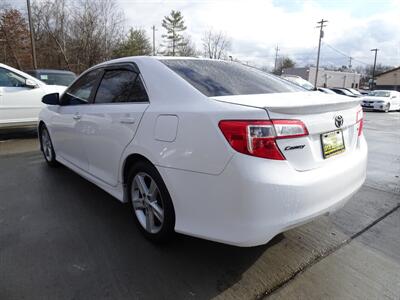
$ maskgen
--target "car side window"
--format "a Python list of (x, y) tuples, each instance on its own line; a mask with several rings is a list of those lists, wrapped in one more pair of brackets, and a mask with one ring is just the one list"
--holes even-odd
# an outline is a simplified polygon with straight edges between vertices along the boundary
[(2, 68), (0, 68), (0, 87), (24, 87), (26, 86), (25, 82), (27, 80), (23, 77), (9, 70)]
[(138, 73), (129, 70), (123, 69), (119, 69), (117, 70), (106, 70), (101, 81), (95, 97), (94, 104), (114, 103), (141, 102), (148, 102), (148, 97), (142, 82)]
[(84, 75), (69, 88), (64, 95), (61, 100), (62, 105), (67, 105), (86, 104), (89, 102), (91, 94), (97, 82), (98, 76), (101, 71), (102, 70), (96, 69)]

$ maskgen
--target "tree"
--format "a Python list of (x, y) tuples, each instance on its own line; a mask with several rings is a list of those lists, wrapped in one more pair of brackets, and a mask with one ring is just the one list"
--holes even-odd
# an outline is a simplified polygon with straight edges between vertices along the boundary
[(124, 17), (123, 12), (117, 4), (116, 0), (34, 0), (32, 4), (32, 15), (37, 47), (38, 65), (42, 67), (53, 68), (70, 69), (78, 73), (97, 63), (110, 59), (119, 45), (124, 35)]
[(115, 50), (114, 56), (119, 57), (131, 56), (146, 55), (150, 55), (152, 52), (152, 47), (144, 29), (135, 29), (131, 28), (125, 40), (124, 39), (116, 51)]
[(274, 69), (273, 74), (277, 75), (281, 75), (282, 74), (282, 70), (288, 68), (292, 68), (295, 66), (295, 62), (289, 57), (288, 56), (284, 56), (280, 58), (279, 57), (277, 64), (276, 69)]
[(66, 0), (60, 0), (54, 1), (50, 0), (46, 0), (41, 2), (34, 2), (32, 6), (32, 15), (37, 47), (42, 50), (38, 52), (38, 59), (42, 66), (48, 63), (62, 65), (61, 60), (63, 60), (67, 69), (71, 69), (68, 43), (69, 39), (69, 34), (68, 30), (71, 23), (68, 17), (69, 11)]
[(20, 11), (16, 9), (6, 9), (1, 13), (0, 20), (0, 38), (5, 44), (5, 51), (9, 54), (10, 58), (10, 62), (7, 63), (18, 68), (18, 69), (27, 68), (31, 68), (32, 64), (31, 50), (31, 46), (29, 34), (28, 25), (25, 19), (22, 15)]
[(225, 59), (227, 55), (226, 51), (230, 49), (231, 45), (231, 41), (224, 33), (220, 32), (215, 32), (211, 29), (205, 32), (204, 32), (202, 40), (204, 53), (206, 57), (213, 59)]
[(182, 56), (190, 57), (194, 57), (198, 56), (198, 52), (195, 45), (190, 37), (191, 36), (184, 36), (183, 40), (182, 41), (182, 45), (179, 50), (179, 55)]
[(183, 17), (180, 11), (176, 11), (172, 10), (169, 16), (165, 16), (162, 22), (162, 27), (166, 28), (167, 34), (161, 36), (166, 39), (167, 45), (167, 49), (166, 54), (174, 56), (179, 54), (179, 49), (185, 46), (185, 41), (182, 32), (186, 30), (187, 28), (184, 23)]

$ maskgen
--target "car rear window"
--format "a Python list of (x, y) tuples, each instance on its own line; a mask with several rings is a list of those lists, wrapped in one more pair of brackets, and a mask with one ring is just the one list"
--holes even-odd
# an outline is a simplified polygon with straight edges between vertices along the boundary
[(39, 73), (37, 77), (48, 85), (57, 85), (68, 86), (74, 81), (76, 77), (74, 74), (62, 73)]
[(195, 60), (173, 59), (165, 59), (160, 61), (187, 81), (198, 90), (208, 97), (238, 95), (276, 93), (306, 91), (304, 89), (277, 77), (249, 66), (245, 66), (239, 63), (225, 61), (209, 60)]

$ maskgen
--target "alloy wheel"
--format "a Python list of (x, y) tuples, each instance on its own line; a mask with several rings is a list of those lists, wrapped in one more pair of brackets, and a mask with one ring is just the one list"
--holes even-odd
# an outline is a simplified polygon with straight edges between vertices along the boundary
[(52, 161), (53, 157), (53, 152), (52, 145), (47, 129), (44, 128), (41, 133), (41, 138), (43, 153), (47, 161)]
[(163, 202), (160, 191), (154, 179), (148, 174), (144, 172), (138, 172), (133, 179), (131, 190), (131, 197), (134, 210), (137, 218), (142, 227), (148, 232), (152, 234), (158, 233), (162, 229), (164, 222), (164, 213)]

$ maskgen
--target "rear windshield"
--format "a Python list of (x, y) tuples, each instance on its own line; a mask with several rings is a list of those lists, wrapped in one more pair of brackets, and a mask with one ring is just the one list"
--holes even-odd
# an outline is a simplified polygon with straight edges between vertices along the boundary
[(188, 82), (203, 94), (209, 97), (235, 95), (261, 94), (272, 93), (292, 92), (305, 91), (304, 89), (284, 80), (254, 68), (231, 62), (212, 60), (193, 60), (175, 59), (173, 60), (162, 60), (160, 61)]
[(35, 76), (48, 85), (56, 85), (69, 86), (76, 77), (74, 74), (66, 73), (41, 73)]
[(371, 96), (384, 97), (390, 97), (390, 92), (386, 91), (372, 91), (367, 95)]

